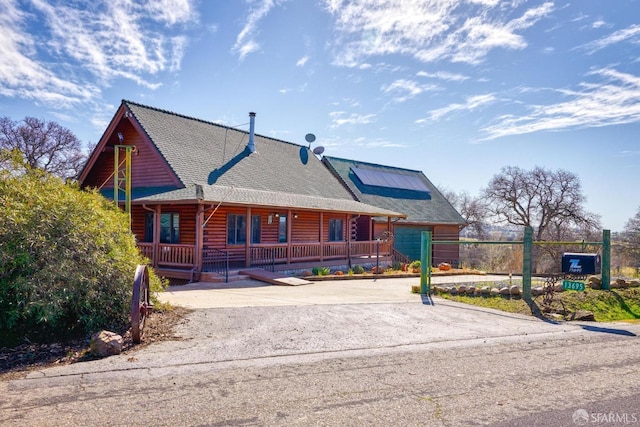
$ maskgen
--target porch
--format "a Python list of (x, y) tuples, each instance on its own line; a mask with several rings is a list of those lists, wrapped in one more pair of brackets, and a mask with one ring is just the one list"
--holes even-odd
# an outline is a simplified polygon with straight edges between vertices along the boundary
[(349, 264), (364, 264), (379, 261), (388, 261), (394, 259), (391, 243), (375, 240), (368, 241), (276, 244), (253, 244), (247, 248), (222, 250), (206, 247), (201, 254), (197, 253), (196, 245), (185, 244), (147, 243), (137, 243), (141, 253), (148, 258), (161, 276), (169, 278), (192, 280), (203, 280), (203, 275), (209, 280), (220, 279), (225, 280), (230, 270), (251, 267), (259, 267), (271, 271), (310, 269), (314, 267), (326, 267)]

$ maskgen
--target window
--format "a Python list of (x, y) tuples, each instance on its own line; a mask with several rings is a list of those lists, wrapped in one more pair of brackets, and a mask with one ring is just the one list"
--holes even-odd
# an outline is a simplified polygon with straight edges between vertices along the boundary
[(257, 215), (254, 215), (250, 218), (252, 218), (251, 230), (252, 235), (251, 242), (255, 244), (260, 243), (261, 241), (261, 216)]
[(154, 213), (150, 212), (146, 212), (145, 217), (144, 241), (145, 242), (153, 242), (154, 230)]
[[(160, 243), (170, 243), (175, 244), (179, 243), (179, 213), (162, 213), (160, 216)], [(144, 242), (153, 242), (154, 230), (154, 213), (148, 211), (145, 216), (145, 223)]]
[(227, 222), (228, 244), (242, 244), (246, 243), (246, 216), (244, 215), (229, 214)]
[(172, 243), (176, 244), (179, 243), (179, 213), (162, 213), (160, 217), (160, 243)]
[(343, 224), (343, 219), (329, 219), (329, 241), (344, 241)]
[(279, 243), (286, 243), (287, 241), (287, 219), (286, 215), (280, 215), (279, 218)]

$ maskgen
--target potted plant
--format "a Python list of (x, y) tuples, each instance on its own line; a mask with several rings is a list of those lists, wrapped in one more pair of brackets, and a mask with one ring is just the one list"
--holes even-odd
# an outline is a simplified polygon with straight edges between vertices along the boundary
[(420, 273), (421, 269), (421, 261), (419, 260), (413, 260), (409, 265), (410, 270), (414, 273)]

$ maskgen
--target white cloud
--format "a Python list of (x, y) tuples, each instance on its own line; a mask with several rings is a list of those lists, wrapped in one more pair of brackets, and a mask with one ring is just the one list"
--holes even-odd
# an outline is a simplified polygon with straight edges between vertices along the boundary
[(422, 85), (412, 80), (400, 79), (388, 85), (383, 85), (381, 88), (381, 92), (389, 94), (399, 94), (394, 97), (395, 102), (403, 102), (416, 96), (417, 96), (426, 91), (431, 91), (439, 89), (439, 87), (435, 85)]
[(377, 0), (325, 0), (325, 8), (335, 19), (338, 32), (338, 39), (335, 44), (336, 53), (334, 63), (341, 66), (356, 67), (369, 57), (382, 55), (397, 54), (411, 56), (423, 62), (446, 60), (453, 62), (480, 63), (492, 49), (500, 48), (511, 49), (522, 49), (528, 45), (519, 32), (530, 27), (553, 11), (553, 3), (547, 2), (531, 8), (513, 19), (508, 18), (510, 12), (514, 13), (520, 2), (513, 2), (504, 4), (494, 0), (469, 0), (457, 2), (446, 0), (408, 0), (400, 2), (381, 2)]
[(424, 123), (428, 121), (436, 121), (447, 115), (461, 111), (469, 111), (474, 110), (489, 104), (493, 103), (498, 100), (494, 94), (485, 94), (483, 95), (479, 95), (468, 97), (465, 103), (454, 103), (442, 108), (430, 111), (427, 118), (417, 120), (416, 123)]
[(592, 77), (598, 81), (583, 82), (579, 84), (579, 90), (557, 90), (556, 92), (568, 100), (554, 104), (529, 106), (529, 114), (518, 116), (512, 114), (500, 117), (495, 123), (482, 129), (487, 136), (481, 140), (489, 140), (506, 136), (526, 134), (541, 131), (553, 131), (592, 127), (599, 127), (640, 122), (640, 77), (630, 74), (620, 72), (610, 68), (603, 68), (590, 72), (587, 76)]
[(633, 25), (629, 27), (615, 32), (607, 36), (586, 44), (582, 46), (582, 48), (588, 50), (590, 55), (599, 50), (609, 47), (611, 45), (623, 42), (629, 40), (640, 42), (640, 25)]
[(371, 123), (376, 118), (376, 114), (365, 114), (365, 115), (353, 113), (349, 114), (344, 111), (338, 111), (334, 112), (330, 112), (329, 115), (332, 121), (331, 128), (336, 128), (345, 125), (359, 125)]
[(249, 54), (260, 50), (260, 46), (256, 40), (256, 37), (258, 33), (258, 25), (261, 19), (262, 19), (270, 12), (272, 8), (280, 4), (280, 1), (276, 0), (261, 0), (257, 2), (257, 6), (251, 9), (246, 19), (245, 25), (238, 35), (235, 43), (232, 48), (232, 52), (239, 54), (239, 59), (242, 60)]
[(305, 56), (301, 58), (296, 62), (296, 66), (299, 67), (304, 67), (304, 66), (307, 62), (309, 59), (309, 57), (307, 56)]
[(177, 33), (171, 26), (179, 24), (182, 31), (188, 22), (197, 21), (197, 14), (193, 11), (192, 0), (135, 1), (131, 0), (94, 1), (80, 0), (71, 3), (61, 0), (32, 0), (29, 12), (21, 12), (16, 0), (5, 0), (0, 6), (0, 91), (3, 96), (27, 98), (59, 108), (91, 104), (93, 108), (100, 103), (101, 89), (109, 86), (114, 79), (119, 78), (130, 80), (146, 88), (155, 89), (161, 85), (149, 79), (162, 72), (179, 70), (187, 40), (185, 35)]
[(424, 71), (420, 71), (415, 74), (419, 77), (423, 77), (434, 78), (447, 81), (454, 81), (458, 82), (467, 80), (469, 77), (461, 74), (455, 73), (443, 72), (429, 73)]
[(37, 40), (24, 29), (29, 16), (18, 9), (16, 1), (9, 0), (0, 5), (0, 71), (0, 94), (9, 97), (18, 97), (55, 105), (66, 108), (93, 98), (101, 92), (94, 85), (80, 84), (60, 78), (52, 71), (38, 61), (36, 57), (39, 46)]
[(156, 20), (163, 22), (169, 25), (174, 25), (180, 23), (186, 23), (197, 19), (197, 14), (196, 14), (191, 0), (152, 0), (142, 7), (147, 11), (149, 16), (154, 16)]

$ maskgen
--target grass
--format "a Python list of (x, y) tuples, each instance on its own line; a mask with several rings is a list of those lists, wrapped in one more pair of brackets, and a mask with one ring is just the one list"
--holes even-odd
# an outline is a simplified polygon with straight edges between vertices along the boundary
[[(585, 310), (593, 312), (596, 320), (604, 322), (613, 321), (640, 321), (640, 288), (616, 289), (609, 291), (587, 289), (585, 292), (567, 291), (555, 294), (555, 299), (562, 302), (569, 312), (574, 312), (578, 310)], [(457, 296), (446, 294), (437, 294), (442, 298), (467, 304), (500, 310), (507, 312), (531, 315), (532, 311), (528, 304), (521, 298)], [(533, 302), (538, 308), (542, 308), (542, 297), (534, 297)]]

